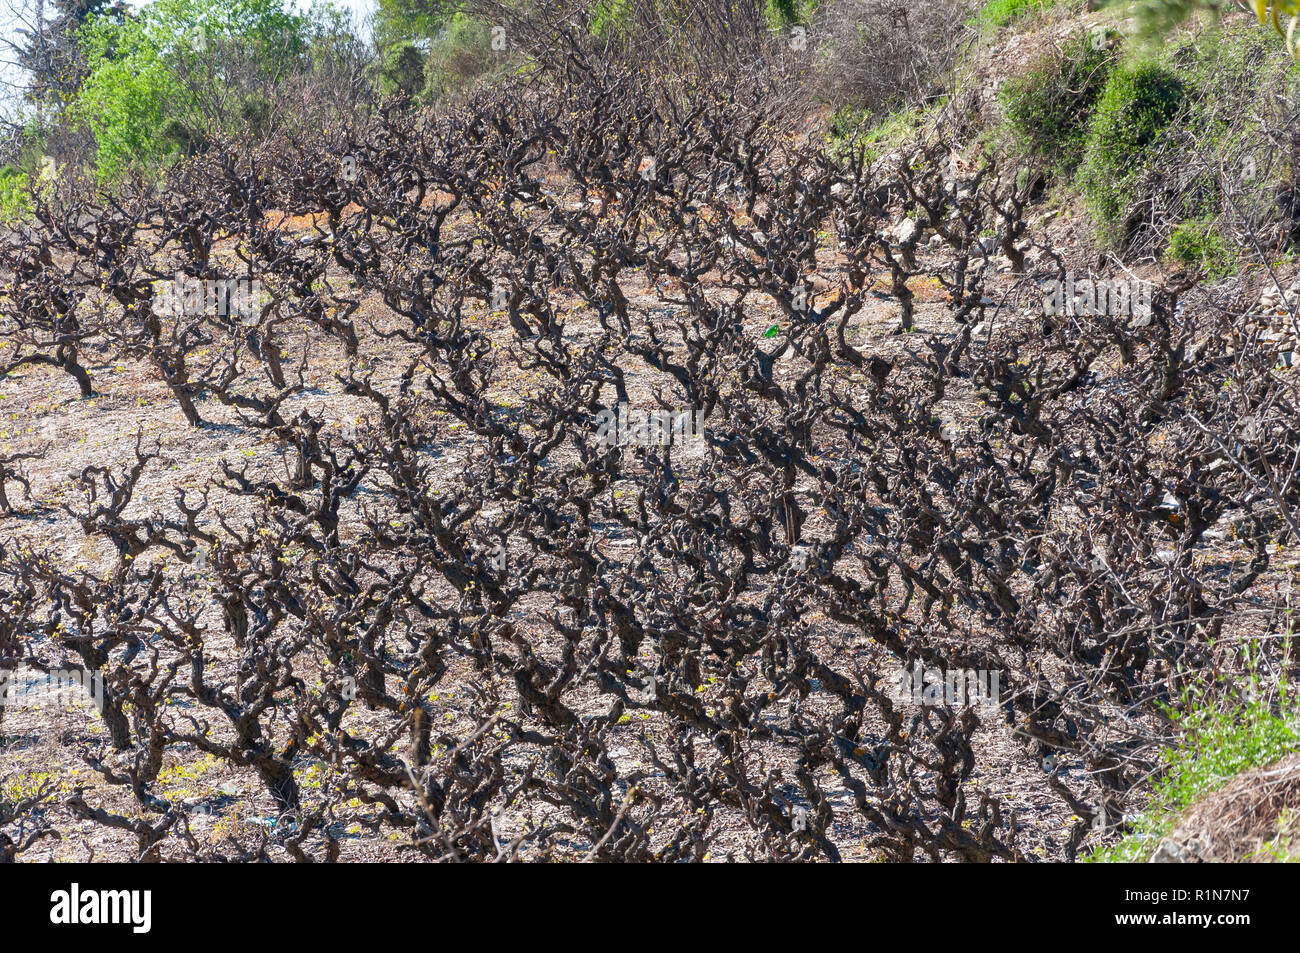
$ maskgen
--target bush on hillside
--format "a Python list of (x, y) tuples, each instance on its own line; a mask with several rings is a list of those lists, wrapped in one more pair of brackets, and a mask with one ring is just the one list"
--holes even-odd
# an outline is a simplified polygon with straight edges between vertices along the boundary
[(1097, 101), (1105, 86), (1116, 59), (1115, 53), (1106, 43), (1096, 43), (1092, 34), (1082, 33), (1073, 37), (1060, 48), (1044, 55), (1023, 76), (1012, 78), (1002, 85), (999, 94), (1010, 128), (1020, 145), (1028, 152), (1044, 159), (1064, 175), (1071, 175), (1083, 158), (1088, 128)]
[(1188, 220), (1178, 224), (1171, 233), (1167, 253), (1172, 261), (1193, 268), (1211, 278), (1221, 277), (1232, 271), (1233, 253), (1213, 222), (1206, 220)]
[(1178, 75), (1160, 65), (1146, 63), (1121, 67), (1111, 73), (1089, 125), (1078, 182), (1103, 239), (1112, 242), (1122, 240), (1127, 226), (1126, 216), (1134, 183), (1150, 162), (1160, 135), (1175, 117), (1185, 101), (1186, 87)]
[(1234, 270), (1237, 255), (1253, 257), (1256, 244), (1279, 251), (1294, 239), (1296, 213), (1280, 199), (1292, 174), (1289, 153), (1276, 147), (1292, 136), (1291, 106), (1300, 90), (1300, 79), (1285, 53), (1248, 22), (1202, 31), (1160, 51), (1159, 67), (1147, 66), (1146, 100), (1152, 108), (1142, 117), (1132, 104), (1127, 112), (1134, 124), (1128, 129), (1089, 127), (1097, 132), (1098, 161), (1076, 177), (1108, 242), (1122, 241), (1132, 255), (1162, 255), (1216, 277)]

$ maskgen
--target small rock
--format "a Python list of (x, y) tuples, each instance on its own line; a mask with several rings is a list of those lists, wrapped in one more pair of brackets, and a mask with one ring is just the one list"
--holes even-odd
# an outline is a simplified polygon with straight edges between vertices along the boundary
[(1161, 841), (1151, 859), (1150, 863), (1195, 863), (1208, 862), (1214, 860), (1207, 845), (1197, 838), (1190, 838), (1185, 841), (1180, 841), (1170, 838)]
[(895, 231), (896, 239), (899, 244), (905, 244), (914, 241), (918, 235), (919, 229), (917, 224), (912, 218), (905, 218), (897, 227)]

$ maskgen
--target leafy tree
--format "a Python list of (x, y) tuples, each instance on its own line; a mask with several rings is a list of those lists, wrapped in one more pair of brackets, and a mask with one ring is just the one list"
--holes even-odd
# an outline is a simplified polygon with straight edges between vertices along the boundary
[(423, 96), (426, 102), (435, 102), (505, 68), (509, 60), (498, 51), (493, 50), (490, 24), (464, 13), (456, 13), (432, 41), (426, 63)]
[(594, 35), (603, 39), (608, 39), (625, 34), (628, 29), (635, 11), (631, 0), (596, 0), (590, 10), (590, 29)]
[(285, 0), (157, 0), (134, 16), (94, 16), (78, 34), (86, 57), (86, 75), (71, 105), (72, 120), (93, 132), (99, 175), (110, 180), (118, 177), (132, 164), (154, 164), (172, 154), (194, 150), (207, 135), (247, 125), (264, 129), (271, 109), (264, 93), (293, 73), (310, 68), (311, 16), (294, 12)]
[(10, 163), (0, 168), (0, 222), (9, 222), (15, 219), (28, 207), (28, 175)]
[(770, 27), (775, 30), (780, 30), (799, 24), (808, 24), (819, 6), (820, 0), (763, 0), (762, 7), (764, 15)]
[(380, 94), (386, 96), (398, 94), (408, 99), (419, 91), (423, 83), (425, 55), (412, 41), (402, 41), (388, 47), (382, 54), (378, 75), (378, 85)]
[(62, 107), (73, 98), (85, 74), (85, 60), (78, 37), (79, 30), (94, 16), (108, 16), (120, 22), (127, 14), (127, 6), (120, 0), (112, 4), (107, 0), (51, 0), (56, 14), (51, 21), (34, 23), (35, 29), (18, 31), (25, 36), (25, 42), (9, 42), (16, 52), (17, 63), (30, 77), (26, 92), (28, 100)]
[(431, 39), (438, 35), (455, 12), (457, 4), (452, 0), (379, 0), (374, 29), (376, 45), (382, 50), (403, 41), (418, 41)]
[(102, 19), (93, 20), (81, 34), (90, 69), (71, 107), (72, 120), (90, 129), (95, 138), (97, 163), (102, 177), (112, 180), (120, 178), (132, 162), (152, 163), (173, 151), (174, 145), (163, 132), (180, 105), (184, 92), (173, 70), (169, 66), (164, 48), (148, 33), (144, 19), (132, 18), (120, 23)]

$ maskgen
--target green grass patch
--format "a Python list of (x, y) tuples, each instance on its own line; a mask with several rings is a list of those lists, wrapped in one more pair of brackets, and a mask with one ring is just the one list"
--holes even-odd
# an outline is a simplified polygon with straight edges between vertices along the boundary
[(874, 122), (869, 111), (854, 107), (842, 107), (832, 117), (828, 137), (833, 150), (839, 156), (846, 157), (858, 149), (865, 149), (868, 161), (872, 162), (897, 149), (919, 133), (932, 113), (943, 105), (940, 100), (925, 106), (899, 109)]
[(1095, 862), (1144, 862), (1153, 854), (1161, 839), (1168, 834), (1183, 811), (1246, 770), (1272, 763), (1300, 749), (1300, 705), (1283, 678), (1273, 699), (1266, 698), (1258, 677), (1252, 676), (1246, 694), (1256, 700), (1217, 704), (1207, 695), (1185, 699), (1185, 714), (1178, 719), (1185, 732), (1180, 743), (1164, 754), (1165, 775), (1155, 784), (1154, 795), (1146, 811), (1131, 823), (1131, 832), (1116, 845), (1094, 852), (1088, 859)]
[(1188, 220), (1177, 225), (1171, 234), (1166, 254), (1170, 261), (1197, 270), (1213, 281), (1235, 272), (1236, 254), (1226, 239), (1222, 236), (1213, 220)]
[(984, 33), (989, 33), (1015, 21), (1050, 10), (1059, 4), (1063, 0), (992, 0), (973, 13), (966, 23)]

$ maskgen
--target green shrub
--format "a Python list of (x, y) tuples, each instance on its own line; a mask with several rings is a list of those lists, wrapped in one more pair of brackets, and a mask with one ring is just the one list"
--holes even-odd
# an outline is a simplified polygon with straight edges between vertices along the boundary
[(1088, 127), (1084, 155), (1077, 180), (1103, 239), (1112, 243), (1122, 240), (1126, 231), (1125, 215), (1131, 200), (1134, 183), (1148, 166), (1162, 132), (1176, 116), (1184, 101), (1186, 87), (1177, 74), (1155, 63), (1119, 67), (1111, 72)]
[[(1102, 239), (1144, 255), (1162, 253), (1218, 277), (1234, 266), (1235, 253), (1224, 245), (1225, 228), (1207, 226), (1209, 221), (1250, 221), (1257, 228), (1291, 215), (1277, 204), (1278, 187), (1289, 173), (1289, 160), (1272, 148), (1262, 129), (1285, 120), (1278, 106), (1300, 94), (1300, 75), (1271, 39), (1248, 24), (1227, 24), (1166, 45), (1155, 59), (1131, 68), (1112, 67), (1106, 90), (1093, 109), (1084, 143), (1084, 157), (1073, 180), (1086, 199)], [(1036, 129), (1023, 121), (1016, 135), (1027, 139)], [(1128, 210), (1141, 206), (1141, 221), (1127, 221)], [(1230, 182), (1232, 201), (1228, 202), (1224, 184)]]
[(1167, 251), (1168, 257), (1175, 262), (1196, 269), (1212, 279), (1220, 278), (1232, 272), (1235, 262), (1230, 246), (1217, 229), (1213, 220), (1190, 220), (1180, 223), (1171, 233)]
[(505, 54), (492, 48), (492, 33), (489, 25), (464, 13), (457, 13), (447, 23), (440, 34), (432, 43), (426, 61), (423, 99), (428, 102), (435, 102), (465, 88), (476, 80), (502, 68), (507, 61)]
[(590, 29), (594, 35), (603, 39), (610, 39), (625, 34), (630, 27), (634, 9), (631, 0), (596, 0), (591, 9)]
[[(87, 74), (68, 110), (74, 125), (88, 130), (95, 140), (97, 173), (103, 181), (117, 181), (131, 168), (157, 169), (192, 145), (198, 135), (233, 130), (258, 114), (244, 114), (245, 96), (266, 90), (309, 63), (310, 20), (284, 0), (155, 0), (134, 16), (122, 19), (110, 12), (91, 17), (78, 34)], [(314, 7), (318, 19), (324, 8)]]
[(939, 100), (924, 107), (902, 108), (873, 122), (870, 110), (849, 106), (842, 107), (832, 116), (828, 136), (833, 152), (845, 158), (857, 149), (865, 149), (868, 161), (873, 161), (888, 153), (897, 149), (920, 130), (928, 117), (943, 104)]
[(165, 132), (168, 122), (185, 104), (185, 92), (159, 46), (140, 24), (121, 26), (109, 20), (96, 19), (82, 31), (90, 69), (69, 111), (74, 121), (92, 132), (96, 145), (96, 164), (102, 180), (118, 181), (132, 165), (155, 165), (176, 151)]
[(1265, 699), (1260, 680), (1252, 675), (1248, 695), (1255, 699), (1234, 703), (1217, 702), (1206, 695), (1185, 697), (1181, 706), (1186, 713), (1178, 718), (1185, 733), (1177, 746), (1164, 753), (1165, 775), (1155, 784), (1154, 795), (1145, 812), (1131, 821), (1131, 833), (1117, 844), (1094, 853), (1089, 860), (1104, 862), (1146, 861), (1185, 809), (1246, 770), (1272, 763), (1300, 748), (1300, 710), (1284, 676), (1280, 682), (1277, 699)]
[(837, 154), (846, 155), (868, 127), (869, 115), (867, 110), (853, 106), (841, 106), (831, 117), (828, 130), (828, 140)]
[(381, 96), (399, 95), (406, 99), (418, 93), (423, 82), (425, 71), (425, 55), (412, 41), (402, 41), (393, 44), (383, 51), (378, 72), (377, 87)]
[(1070, 39), (1061, 49), (1043, 57), (1022, 76), (1010, 79), (1002, 85), (999, 94), (1008, 123), (1017, 141), (1027, 152), (1045, 159), (1059, 172), (1067, 177), (1073, 174), (1083, 157), (1088, 126), (1095, 105), (1115, 64), (1115, 53), (1103, 43), (1098, 47), (1090, 34), (1079, 34)]
[(769, 26), (774, 30), (782, 30), (797, 24), (808, 24), (818, 5), (819, 0), (763, 0), (763, 11)]
[[(1278, 104), (1293, 101), (1300, 88), (1291, 59), (1269, 34), (1259, 31), (1253, 23), (1243, 23), (1206, 30), (1176, 46), (1169, 54), (1172, 65), (1196, 95), (1188, 97), (1188, 107), (1179, 121), (1202, 156), (1216, 157), (1218, 169), (1208, 170), (1199, 177), (1206, 181), (1184, 185), (1188, 200), (1177, 219), (1196, 220), (1226, 213), (1245, 215), (1261, 223), (1275, 216), (1275, 188), (1285, 176), (1286, 161), (1271, 147), (1263, 130), (1279, 119)], [(1231, 206), (1225, 201), (1220, 174), (1232, 182), (1233, 202)]]
[(28, 191), (28, 176), (14, 165), (5, 165), (0, 171), (0, 222), (9, 223), (17, 219), (28, 209), (30, 202)]

